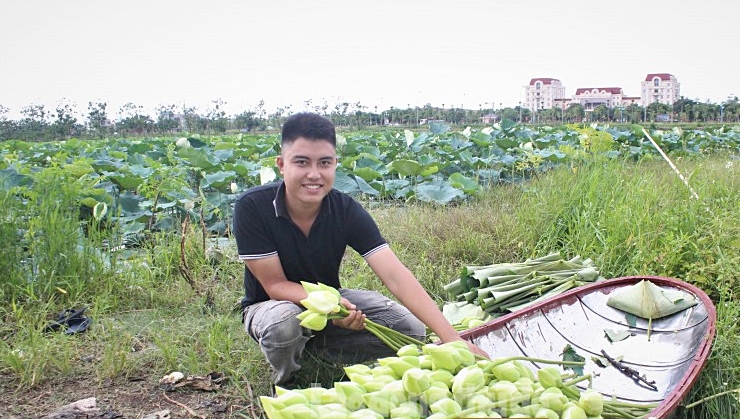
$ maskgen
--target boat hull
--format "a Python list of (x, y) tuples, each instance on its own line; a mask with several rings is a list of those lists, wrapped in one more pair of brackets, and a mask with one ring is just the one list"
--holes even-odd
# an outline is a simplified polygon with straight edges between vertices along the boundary
[[(493, 358), (523, 355), (528, 357), (561, 360), (568, 346), (585, 359), (584, 373), (593, 375), (591, 386), (606, 396), (637, 403), (659, 403), (649, 417), (666, 419), (673, 413), (696, 381), (709, 356), (716, 329), (716, 310), (710, 298), (700, 289), (677, 279), (654, 276), (631, 276), (600, 281), (577, 288), (536, 304), (498, 318), (478, 327), (461, 333), (464, 338), (473, 342)], [(652, 321), (629, 315), (606, 304), (610, 295), (616, 291), (635, 284), (645, 279), (664, 289), (684, 291), (694, 296), (698, 302), (695, 306)], [(605, 354), (616, 360), (628, 371), (621, 371), (605, 362)], [(612, 342), (607, 335), (607, 330), (623, 336), (628, 332), (630, 337)], [(529, 366), (535, 370), (542, 366), (534, 363)]]

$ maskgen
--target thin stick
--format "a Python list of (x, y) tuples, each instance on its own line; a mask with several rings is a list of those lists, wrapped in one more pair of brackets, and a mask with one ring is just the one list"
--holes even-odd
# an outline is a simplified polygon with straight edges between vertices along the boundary
[(166, 401), (167, 401), (184, 409), (191, 415), (197, 417), (201, 419), (206, 419), (206, 416), (203, 416), (196, 413), (196, 412), (186, 405), (177, 401), (171, 399), (165, 394), (167, 393), (162, 393), (162, 394)]
[(674, 164), (659, 146), (652, 138), (644, 128), (642, 130), (647, 137), (653, 145), (659, 152), (662, 156), (669, 164), (670, 166), (683, 182), (689, 189), (693, 197), (698, 200), (699, 198), (698, 194), (693, 190), (689, 184), (687, 179), (682, 175)]

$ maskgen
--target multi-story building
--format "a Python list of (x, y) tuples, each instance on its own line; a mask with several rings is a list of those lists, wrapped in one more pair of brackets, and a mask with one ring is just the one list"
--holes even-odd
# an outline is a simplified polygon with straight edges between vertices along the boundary
[(647, 75), (645, 79), (641, 84), (641, 95), (643, 106), (647, 106), (653, 103), (658, 102), (671, 105), (680, 98), (680, 85), (675, 76), (667, 73), (654, 73)]
[(612, 108), (634, 104), (641, 104), (645, 106), (655, 102), (659, 102), (671, 105), (680, 98), (680, 85), (675, 76), (665, 73), (648, 74), (642, 84), (642, 97), (626, 96), (621, 87), (578, 88), (572, 98), (565, 98), (565, 89), (560, 80), (552, 78), (531, 78), (529, 85), (525, 86), (525, 101), (522, 105), (531, 111), (554, 108), (565, 109), (573, 103), (582, 105), (586, 111), (590, 111), (600, 105)]
[(523, 105), (528, 109), (536, 111), (536, 110), (552, 108), (557, 100), (562, 100), (565, 96), (565, 89), (560, 80), (552, 78), (534, 78), (530, 80), (529, 85), (525, 86), (525, 102)]
[(620, 106), (627, 106), (633, 103), (637, 103), (640, 99), (639, 97), (632, 97), (624, 95), (623, 89), (619, 87), (602, 87), (600, 88), (578, 88), (570, 103), (577, 103), (583, 106), (584, 110), (589, 111), (600, 105), (604, 105), (608, 108), (614, 108)]

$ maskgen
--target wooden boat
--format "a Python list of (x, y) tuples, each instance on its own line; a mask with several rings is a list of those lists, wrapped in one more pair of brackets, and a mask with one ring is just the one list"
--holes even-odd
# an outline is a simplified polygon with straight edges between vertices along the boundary
[[(606, 396), (637, 403), (659, 403), (647, 417), (665, 419), (672, 415), (696, 381), (709, 356), (716, 329), (716, 310), (708, 296), (701, 289), (677, 279), (652, 276), (633, 276), (605, 280), (579, 287), (461, 333), (464, 338), (475, 343), (493, 358), (519, 355), (560, 361), (568, 345), (579, 355), (585, 358), (584, 374), (593, 374), (591, 386)], [(644, 280), (648, 281), (665, 290), (681, 290), (695, 297), (699, 304), (664, 317), (652, 320), (649, 328), (647, 319), (631, 316), (606, 304), (611, 294)], [(606, 330), (629, 331), (629, 338), (612, 341), (606, 334)], [(615, 360), (616, 364), (602, 365), (605, 355)], [(533, 363), (532, 369), (541, 367)]]

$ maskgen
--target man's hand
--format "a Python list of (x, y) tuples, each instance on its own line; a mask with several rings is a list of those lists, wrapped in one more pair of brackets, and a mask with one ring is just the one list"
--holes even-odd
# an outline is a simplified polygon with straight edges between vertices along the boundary
[(470, 350), (475, 354), (483, 357), (487, 359), (491, 357), (484, 351), (476, 345), (471, 342), (466, 340), (467, 345)]
[(363, 330), (365, 327), (365, 320), (366, 316), (360, 311), (356, 310), (356, 306), (350, 302), (346, 298), (342, 297), (339, 303), (349, 311), (349, 315), (344, 318), (340, 319), (333, 319), (332, 321), (334, 325), (347, 329), (352, 330)]

